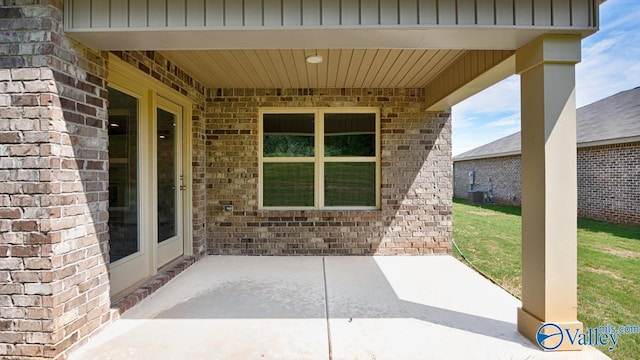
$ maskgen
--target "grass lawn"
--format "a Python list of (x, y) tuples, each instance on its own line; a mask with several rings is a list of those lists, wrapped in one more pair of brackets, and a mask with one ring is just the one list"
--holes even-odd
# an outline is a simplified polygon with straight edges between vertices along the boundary
[[(585, 327), (596, 327), (602, 325), (640, 325), (640, 227), (614, 225), (589, 219), (578, 219), (578, 319), (583, 322)], [(492, 204), (482, 205), (468, 205), (465, 200), (454, 199), (453, 218), (454, 239), (461, 250), (474, 265), (517, 297), (521, 296), (521, 220), (519, 207)], [(617, 348), (611, 352), (604, 348), (599, 349), (614, 359), (637, 359), (640, 355), (640, 334), (620, 335)]]

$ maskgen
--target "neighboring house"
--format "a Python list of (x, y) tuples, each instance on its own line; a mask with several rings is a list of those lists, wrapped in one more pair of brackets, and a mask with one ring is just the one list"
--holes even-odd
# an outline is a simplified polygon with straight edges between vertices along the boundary
[[(570, 192), (557, 191), (575, 171), (572, 147), (562, 140), (572, 139), (575, 122), (575, 64), (580, 61), (581, 40), (597, 31), (600, 0), (565, 0), (461, 1), (427, 0), (328, 1), (312, 0), (170, 0), (25, 0), (1, 2), (0, 14), (0, 358), (60, 358), (185, 267), (207, 254), (296, 255), (448, 254), (451, 250), (452, 163), (450, 106), (514, 73), (521, 74), (523, 105), (536, 110), (522, 112), (534, 127), (522, 129), (549, 140), (552, 145), (524, 144), (537, 157), (561, 158), (568, 166), (531, 173), (532, 186), (522, 189), (536, 196), (566, 199), (559, 208), (532, 207), (529, 213), (548, 227), (523, 230), (523, 242), (531, 252), (523, 267), (524, 299), (518, 314), (519, 330), (534, 341), (540, 322), (576, 325), (576, 257), (570, 254), (577, 241), (570, 233), (575, 212)], [(540, 271), (561, 264), (563, 272)], [(543, 128), (555, 122), (563, 125), (546, 132)], [(539, 257), (540, 253), (558, 253), (561, 257)], [(565, 99), (551, 104), (543, 98)]]
[[(577, 110), (577, 168), (578, 190), (578, 216), (604, 220), (619, 223), (640, 224), (640, 87), (621, 92), (583, 107)], [(474, 181), (473, 188), (479, 190), (491, 190), (495, 202), (521, 205), (521, 133), (518, 132), (474, 149), (454, 157), (454, 196), (465, 198), (471, 187), (468, 173), (473, 172)]]

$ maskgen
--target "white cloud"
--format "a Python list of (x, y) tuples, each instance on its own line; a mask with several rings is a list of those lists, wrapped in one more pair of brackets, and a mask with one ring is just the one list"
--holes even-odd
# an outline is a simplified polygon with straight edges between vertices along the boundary
[(637, 22), (638, 12), (640, 9), (640, 5), (637, 1), (621, 0), (609, 0), (600, 6), (600, 33), (606, 33), (617, 29), (626, 27), (630, 24)]
[(454, 141), (453, 146), (452, 152), (453, 156), (455, 156), (485, 144), (488, 141), (485, 141), (481, 138), (469, 138), (465, 136), (464, 137), (460, 137)]
[[(640, 55), (640, 50), (636, 45), (626, 44), (629, 34), (623, 33), (614, 37), (597, 42), (590, 46), (585, 46), (584, 51), (583, 62), (576, 66), (576, 86), (577, 106), (580, 107), (614, 94), (620, 91), (629, 89), (640, 85), (640, 74), (638, 70)], [(635, 38), (640, 38), (639, 33)]]
[(640, 86), (640, 48), (637, 40), (640, 36), (640, 26), (637, 20), (637, 15), (640, 11), (640, 1), (609, 0), (601, 6), (601, 31), (583, 41), (583, 61), (576, 66), (576, 88), (577, 106), (580, 107), (614, 94), (618, 92)]
[[(456, 129), (472, 127), (476, 126), (476, 122), (478, 119), (477, 117), (469, 116), (465, 116), (465, 114), (456, 113), (455, 115), (452, 115), (452, 125), (453, 129)], [(452, 110), (452, 114), (456, 112)]]
[(520, 82), (518, 76), (511, 76), (497, 84), (473, 96), (454, 106), (454, 110), (459, 114), (465, 114), (470, 113), (481, 114), (510, 111), (515, 112), (520, 111)]
[(593, 57), (607, 55), (606, 51), (610, 50), (618, 41), (618, 39), (612, 38), (607, 38), (590, 45), (585, 45), (582, 49), (582, 57), (586, 59), (586, 61), (590, 61), (595, 58)]
[[(576, 106), (580, 107), (622, 91), (640, 86), (640, 22), (637, 17), (640, 12), (640, 0), (609, 0), (600, 6), (600, 31), (584, 40), (582, 44), (582, 62), (576, 66)], [(461, 153), (513, 133), (519, 131), (520, 97), (520, 77), (514, 75), (460, 103), (452, 108), (453, 126), (453, 155)]]
[(520, 113), (518, 112), (502, 118), (484, 124), (484, 127), (503, 127), (507, 126), (512, 127), (515, 125), (520, 126)]
[[(519, 130), (520, 96), (520, 84), (518, 76), (512, 76), (499, 83), (469, 98), (452, 108), (453, 123), (452, 144), (454, 156), (462, 153), (507, 135), (503, 132), (509, 130), (509, 134)], [(512, 131), (515, 125), (518, 130)], [(500, 129), (506, 125), (507, 129)]]
[(515, 133), (520, 131), (521, 129), (520, 125), (519, 124), (516, 126), (512, 126), (501, 130), (496, 133), (501, 136), (499, 138), (514, 134)]

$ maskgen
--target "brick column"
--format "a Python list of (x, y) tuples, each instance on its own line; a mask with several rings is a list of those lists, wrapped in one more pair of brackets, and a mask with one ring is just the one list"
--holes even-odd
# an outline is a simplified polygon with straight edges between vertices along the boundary
[(0, 358), (62, 358), (68, 350), (109, 320), (108, 249), (107, 215), (108, 185), (107, 123), (105, 82), (106, 64), (103, 54), (89, 50), (62, 36), (61, 1), (21, 1), (22, 6), (4, 6), (0, 8), (0, 22), (5, 30), (0, 36), (1, 52), (7, 55), (0, 58), (0, 188), (0, 340)]
[(193, 242), (193, 254), (198, 257), (205, 255), (207, 253), (206, 234), (206, 168), (207, 164), (206, 153), (206, 136), (205, 132), (206, 120), (204, 114), (204, 106), (198, 103), (193, 106), (192, 121), (192, 173), (193, 193), (192, 197), (193, 217), (193, 230), (192, 234)]

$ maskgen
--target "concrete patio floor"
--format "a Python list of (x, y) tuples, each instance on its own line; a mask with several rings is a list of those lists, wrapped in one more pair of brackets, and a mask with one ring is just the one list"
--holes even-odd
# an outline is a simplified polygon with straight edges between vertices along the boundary
[(516, 310), (520, 302), (451, 256), (407, 257), (255, 257), (209, 256), (199, 261), (135, 307), (71, 355), (72, 360), (89, 359), (364, 359), (608, 359), (604, 354), (592, 348), (577, 352), (543, 352), (516, 331)]

